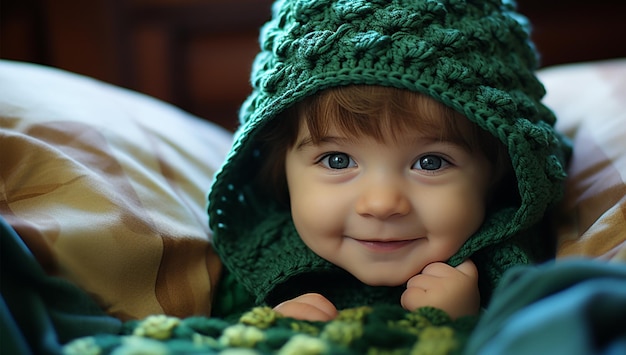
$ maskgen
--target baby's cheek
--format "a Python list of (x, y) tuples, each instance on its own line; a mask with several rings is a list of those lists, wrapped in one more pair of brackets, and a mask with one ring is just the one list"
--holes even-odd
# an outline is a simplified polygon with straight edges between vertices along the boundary
[(333, 212), (332, 208), (325, 203), (317, 203), (314, 201), (310, 201), (311, 203), (299, 206), (292, 205), (292, 218), (297, 231), (304, 243), (315, 252), (319, 254), (325, 249), (330, 248), (336, 248), (332, 245), (343, 235), (343, 231), (340, 214)]
[(420, 215), (430, 235), (443, 235), (457, 240), (459, 245), (463, 243), (474, 233), (478, 230), (484, 219), (485, 209), (484, 201), (473, 196), (465, 196), (457, 194), (447, 194), (431, 200), (433, 201), (422, 208)]

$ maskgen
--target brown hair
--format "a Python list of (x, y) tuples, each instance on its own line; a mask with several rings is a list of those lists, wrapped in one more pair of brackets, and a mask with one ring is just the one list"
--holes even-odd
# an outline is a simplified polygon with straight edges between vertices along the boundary
[(306, 124), (314, 144), (319, 143), (331, 127), (336, 128), (349, 139), (357, 139), (363, 136), (369, 136), (381, 142), (386, 137), (394, 137), (393, 132), (412, 129), (419, 125), (420, 132), (443, 140), (452, 141), (465, 147), (471, 152), (483, 154), (494, 167), (494, 182), (502, 181), (506, 177), (511, 181), (513, 173), (505, 146), (491, 134), (470, 121), (457, 111), (444, 105), (425, 95), (401, 89), (377, 86), (355, 85), (328, 89), (309, 97), (295, 105), (264, 127), (258, 136), (264, 161), (259, 177), (259, 182), (282, 202), (289, 201), (285, 173), (285, 157), (288, 150), (295, 145), (301, 123)]

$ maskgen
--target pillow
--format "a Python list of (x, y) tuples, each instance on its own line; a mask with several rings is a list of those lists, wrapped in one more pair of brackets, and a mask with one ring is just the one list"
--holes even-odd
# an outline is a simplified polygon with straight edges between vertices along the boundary
[(558, 66), (541, 70), (539, 74), (547, 89), (546, 103), (554, 110), (559, 120), (556, 127), (572, 139), (574, 151), (570, 164), (565, 196), (556, 221), (558, 243), (557, 248), (557, 258), (564, 258), (577, 256), (626, 261), (626, 58), (606, 61), (582, 63)]
[(0, 60), (0, 214), (19, 234), (48, 273), (70, 280), (92, 295), (105, 311), (123, 320), (143, 318), (151, 314), (163, 313), (181, 317), (211, 314), (211, 297), (221, 266), (212, 248), (205, 208), (205, 197), (215, 171), (220, 165), (231, 143), (231, 134), (218, 126), (188, 114), (172, 106), (146, 96), (61, 70), (25, 63)]

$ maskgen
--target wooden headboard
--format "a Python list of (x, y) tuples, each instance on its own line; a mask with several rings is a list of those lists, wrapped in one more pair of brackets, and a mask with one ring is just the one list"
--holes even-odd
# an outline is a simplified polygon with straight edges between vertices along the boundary
[[(259, 27), (270, 17), (270, 0), (1, 0), (0, 58), (29, 61), (58, 67), (143, 92), (174, 104), (201, 117), (216, 122), (229, 129), (235, 129), (238, 107), (249, 92), (248, 76), (252, 60), (258, 49), (257, 39)], [(598, 0), (593, 2), (576, 0), (518, 0), (520, 11), (529, 17), (534, 25), (533, 37), (542, 56), (542, 65), (547, 66), (564, 63), (597, 60), (626, 56), (626, 27), (622, 18), (626, 11), (626, 2), (619, 0)]]

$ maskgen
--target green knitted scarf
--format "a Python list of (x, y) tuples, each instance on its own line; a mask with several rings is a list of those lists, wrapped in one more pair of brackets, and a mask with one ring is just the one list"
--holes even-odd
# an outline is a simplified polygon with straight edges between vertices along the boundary
[[(529, 263), (536, 259), (533, 247), (537, 242), (533, 229), (561, 196), (569, 146), (554, 130), (555, 116), (540, 102), (546, 91), (533, 73), (537, 66), (537, 57), (529, 37), (527, 24), (510, 1), (486, 0), (315, 0), (281, 0), (274, 3), (272, 19), (261, 30), (261, 50), (254, 63), (251, 78), (253, 91), (242, 107), (240, 115), (241, 125), (235, 135), (235, 141), (210, 190), (208, 212), (216, 249), (229, 272), (262, 304), (279, 293), (302, 291), (300, 278), (325, 279), (341, 279), (343, 271), (312, 253), (299, 239), (288, 212), (281, 210), (274, 201), (253, 188), (253, 180), (264, 158), (256, 148), (256, 135), (266, 123), (300, 100), (326, 88), (356, 84), (387, 86), (423, 93), (460, 112), (477, 125), (499, 139), (507, 148), (516, 177), (519, 200), (500, 210), (490, 212), (482, 226), (448, 262), (454, 266), (470, 256), (478, 264), (483, 291), (491, 289), (504, 270), (514, 265)], [(397, 291), (381, 292), (349, 281), (341, 292), (336, 292), (333, 301), (342, 306), (360, 306), (364, 302), (379, 303)]]

